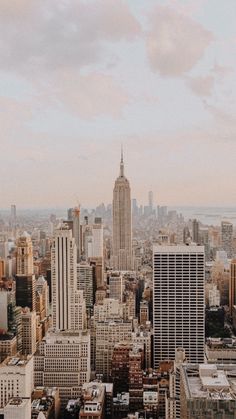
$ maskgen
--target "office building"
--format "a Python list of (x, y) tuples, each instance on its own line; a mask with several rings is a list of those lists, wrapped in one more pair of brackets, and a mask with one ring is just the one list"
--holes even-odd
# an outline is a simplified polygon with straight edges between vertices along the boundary
[(25, 355), (34, 354), (36, 351), (36, 331), (37, 323), (36, 312), (34, 311), (30, 311), (29, 308), (24, 308), (22, 311), (22, 353)]
[(88, 240), (87, 245), (87, 257), (90, 258), (103, 258), (103, 229), (102, 220), (100, 217), (96, 217), (94, 223), (91, 228), (91, 233), (90, 240)]
[(80, 217), (80, 207), (74, 207), (72, 211), (73, 230), (73, 238), (74, 236), (77, 252), (77, 260), (78, 264), (80, 262), (81, 254), (81, 236)]
[(52, 311), (53, 327), (57, 330), (76, 330), (81, 322), (79, 318), (79, 314), (81, 311), (80, 303), (82, 297), (78, 295), (77, 286), (77, 278), (76, 269), (77, 253), (75, 240), (72, 236), (72, 232), (67, 224), (63, 224), (55, 230), (55, 234), (53, 240), (51, 252), (52, 264)]
[(222, 221), (221, 224), (221, 242), (222, 248), (227, 254), (228, 258), (231, 258), (233, 255), (233, 224), (229, 222), (225, 221)]
[(0, 365), (0, 409), (4, 408), (10, 399), (15, 397), (30, 398), (34, 387), (33, 372), (33, 356), (21, 356), (19, 357), (9, 357), (4, 360)]
[(236, 304), (236, 259), (233, 259), (231, 262), (230, 267), (230, 271), (229, 290), (229, 307), (231, 316), (232, 316), (233, 308)]
[(85, 382), (90, 382), (90, 335), (89, 331), (63, 331), (59, 332), (48, 332), (40, 344), (39, 348), (34, 357), (34, 362), (35, 386), (58, 387), (61, 400), (64, 407), (69, 399), (80, 398), (82, 386)]
[(118, 320), (107, 320), (102, 322), (97, 322), (96, 329), (96, 370), (97, 374), (101, 374), (105, 377), (108, 378), (110, 374), (113, 351), (115, 344), (124, 341), (131, 341), (132, 326), (132, 322), (128, 321)]
[(118, 273), (112, 273), (109, 278), (109, 297), (112, 299), (120, 300), (119, 301), (121, 304), (123, 301), (123, 295), (124, 287), (123, 278), (122, 274)]
[(192, 241), (197, 244), (201, 243), (200, 242), (199, 224), (199, 223), (195, 218), (192, 222)]
[(131, 208), (130, 187), (128, 179), (124, 176), (124, 171), (123, 152), (121, 156), (120, 169), (120, 173), (118, 178), (116, 179), (113, 192), (113, 257), (112, 259), (114, 268), (120, 270), (132, 270), (132, 255), (131, 212)]
[(17, 266), (16, 271), (17, 275), (21, 275), (25, 276), (34, 274), (33, 265), (33, 247), (31, 238), (29, 234), (25, 232), (24, 233), (17, 241)]
[(94, 288), (93, 271), (93, 267), (91, 266), (86, 262), (82, 262), (78, 264), (77, 265), (77, 289), (83, 291), (87, 312), (89, 313), (93, 310), (94, 296)]
[(36, 310), (36, 302), (35, 283), (36, 283), (33, 266), (33, 249), (31, 237), (25, 232), (17, 241), (16, 271), (16, 305), (23, 307), (28, 307), (32, 310)]
[(17, 351), (17, 337), (12, 334), (8, 333), (0, 334), (0, 362), (2, 362), (7, 357), (16, 355)]
[(181, 419), (208, 418), (220, 417), (225, 418), (235, 418), (236, 406), (236, 394), (235, 383), (236, 367), (235, 365), (195, 364), (184, 364), (180, 370), (180, 384), (181, 388), (180, 395), (180, 407)]
[(30, 397), (27, 398), (15, 397), (11, 399), (10, 399), (6, 406), (5, 406), (3, 410), (4, 412), (4, 419), (31, 419), (31, 401)]
[(204, 286), (205, 276), (204, 247), (198, 246), (172, 245), (174, 246), (154, 246), (153, 253), (153, 291), (154, 289), (153, 304), (154, 342), (154, 367), (157, 368), (161, 360), (175, 360), (175, 351), (177, 347), (181, 347), (185, 349), (187, 359), (192, 362), (203, 362), (204, 358), (205, 322), (205, 303)]

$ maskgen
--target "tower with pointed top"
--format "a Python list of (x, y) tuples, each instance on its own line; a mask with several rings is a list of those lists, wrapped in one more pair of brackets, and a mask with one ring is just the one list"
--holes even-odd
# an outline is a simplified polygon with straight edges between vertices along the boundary
[(132, 270), (132, 245), (131, 222), (131, 196), (130, 187), (128, 179), (124, 176), (124, 169), (123, 150), (121, 150), (120, 173), (118, 178), (116, 179), (113, 191), (113, 257), (112, 259), (114, 268), (122, 271), (125, 270)]

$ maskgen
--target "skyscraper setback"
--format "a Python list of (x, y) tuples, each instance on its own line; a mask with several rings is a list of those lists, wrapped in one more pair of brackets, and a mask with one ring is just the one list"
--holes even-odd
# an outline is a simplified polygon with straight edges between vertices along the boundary
[(131, 212), (131, 196), (130, 187), (128, 179), (124, 176), (124, 171), (123, 152), (121, 153), (120, 172), (119, 177), (116, 179), (113, 192), (113, 268), (120, 270), (132, 270), (132, 255)]

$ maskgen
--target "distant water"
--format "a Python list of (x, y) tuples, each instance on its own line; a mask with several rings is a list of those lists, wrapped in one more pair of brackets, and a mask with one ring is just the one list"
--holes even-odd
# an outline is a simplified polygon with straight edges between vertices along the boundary
[(221, 221), (231, 221), (236, 227), (236, 207), (172, 207), (168, 209), (175, 209), (178, 213), (182, 213), (186, 221), (189, 219), (197, 218), (201, 222), (206, 225), (220, 225)]

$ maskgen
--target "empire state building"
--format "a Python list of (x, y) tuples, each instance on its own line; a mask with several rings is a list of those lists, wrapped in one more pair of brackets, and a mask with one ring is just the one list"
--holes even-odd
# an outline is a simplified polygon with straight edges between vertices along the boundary
[(123, 152), (121, 153), (120, 172), (119, 177), (116, 179), (113, 191), (113, 260), (113, 268), (119, 270), (132, 270), (132, 252), (131, 229), (131, 206), (130, 187), (128, 179), (124, 175), (124, 171)]

